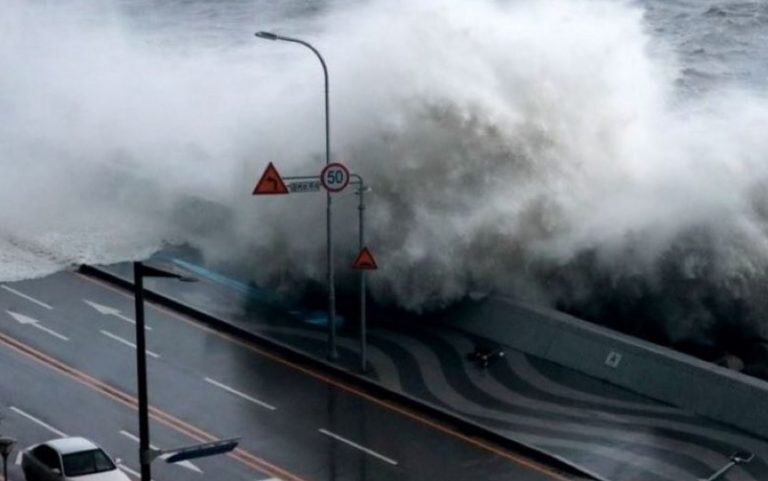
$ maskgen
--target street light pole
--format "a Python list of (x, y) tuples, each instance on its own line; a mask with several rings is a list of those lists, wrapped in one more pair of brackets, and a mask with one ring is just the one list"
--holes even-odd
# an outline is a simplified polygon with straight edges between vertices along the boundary
[(141, 481), (151, 481), (151, 463), (149, 459), (149, 448), (150, 450), (147, 381), (145, 329), (143, 275), (143, 263), (134, 261), (134, 289), (135, 307), (136, 347), (138, 396), (139, 432), (140, 444), (139, 453)]
[[(327, 241), (326, 246), (327, 268), (328, 298), (328, 320), (329, 324), (328, 333), (328, 357), (332, 360), (337, 359), (338, 355), (336, 344), (335, 301), (335, 286), (333, 256), (332, 217), (332, 199), (330, 191), (326, 191), (326, 235)], [(325, 115), (326, 159), (326, 165), (331, 164), (330, 139), (329, 94), (329, 78), (326, 64), (322, 56), (317, 49), (307, 42), (302, 40), (262, 31), (255, 33), (256, 37), (274, 41), (278, 40), (300, 44), (308, 48), (316, 55), (320, 62), (324, 73)]]
[(181, 275), (145, 265), (141, 262), (133, 262), (135, 310), (136, 345), (139, 428), (139, 454), (141, 481), (151, 481), (151, 471), (152, 453), (150, 446), (147, 377), (146, 358), (145, 320), (144, 303), (144, 290), (143, 283), (144, 277), (155, 277), (174, 278), (180, 280), (192, 280)]

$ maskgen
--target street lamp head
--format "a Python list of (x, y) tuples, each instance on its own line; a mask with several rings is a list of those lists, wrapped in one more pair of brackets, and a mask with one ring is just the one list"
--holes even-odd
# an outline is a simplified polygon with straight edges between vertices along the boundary
[(0, 454), (3, 458), (7, 458), (13, 450), (16, 443), (15, 439), (8, 437), (0, 437)]
[(175, 279), (184, 282), (197, 282), (196, 278), (170, 271), (168, 271), (138, 262), (137, 261), (138, 269), (138, 274), (144, 277), (169, 278)]
[(274, 41), (279, 39), (278, 35), (273, 33), (262, 31), (254, 33), (256, 37), (268, 40), (272, 40)]

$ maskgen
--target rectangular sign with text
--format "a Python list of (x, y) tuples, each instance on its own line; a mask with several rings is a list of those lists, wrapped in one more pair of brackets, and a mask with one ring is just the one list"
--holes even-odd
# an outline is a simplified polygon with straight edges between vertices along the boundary
[(309, 180), (307, 181), (297, 181), (289, 182), (287, 186), (290, 193), (299, 193), (316, 192), (320, 191), (321, 187), (321, 182), (318, 180)]

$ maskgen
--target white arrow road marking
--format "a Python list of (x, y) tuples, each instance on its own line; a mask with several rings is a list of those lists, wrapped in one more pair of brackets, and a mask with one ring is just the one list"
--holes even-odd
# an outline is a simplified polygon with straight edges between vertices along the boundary
[(260, 406), (270, 410), (276, 410), (277, 408), (267, 403), (252, 397), (248, 395), (238, 391), (230, 387), (216, 381), (210, 378), (206, 377), (205, 381), (224, 390)]
[(24, 417), (37, 424), (60, 437), (68, 437), (65, 433), (36, 418), (22, 410), (13, 406), (10, 406), (9, 409), (18, 414)]
[[(84, 299), (82, 300), (95, 310), (101, 314), (116, 317), (129, 323), (135, 325), (135, 320), (122, 314), (120, 310)], [(145, 330), (152, 330), (152, 328), (145, 325)]]
[[(188, 461), (179, 461), (181, 462), (171, 463), (185, 468), (201, 474), (203, 473), (202, 470), (192, 463)], [(121, 429), (120, 434), (138, 443), (140, 442), (140, 439), (132, 433), (122, 430)], [(164, 460), (171, 456), (174, 453), (167, 453), (159, 456), (159, 458)], [(160, 449), (156, 445), (150, 444), (151, 449)]]
[[(104, 335), (112, 339), (135, 349), (137, 348), (136, 345), (108, 331), (102, 330), (100, 332)], [(160, 358), (159, 354), (157, 354), (149, 350), (146, 350), (146, 354), (154, 358)]]
[(69, 338), (59, 333), (40, 324), (40, 321), (25, 315), (19, 314), (9, 310), (5, 311), (18, 322), (23, 325), (30, 325), (53, 336), (65, 341), (69, 341)]
[(17, 290), (6, 285), (1, 285), (0, 287), (5, 290), (17, 296), (25, 299), (36, 304), (49, 310), (54, 308), (48, 304), (38, 300)]
[(334, 439), (350, 446), (379, 459), (392, 465), (398, 465), (398, 462), (392, 459), (367, 448), (345, 438), (339, 435), (329, 431), (325, 429), (320, 428), (318, 431), (323, 434)]

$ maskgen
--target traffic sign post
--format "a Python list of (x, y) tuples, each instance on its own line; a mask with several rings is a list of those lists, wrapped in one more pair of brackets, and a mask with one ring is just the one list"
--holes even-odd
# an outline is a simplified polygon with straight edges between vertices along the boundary
[[(366, 271), (378, 269), (375, 259), (370, 251), (364, 244), (365, 240), (364, 233), (365, 228), (364, 219), (365, 204), (364, 195), (369, 189), (360, 175), (351, 173), (342, 163), (329, 163), (322, 170), (320, 176), (293, 176), (281, 177), (271, 162), (264, 172), (253, 193), (254, 195), (265, 194), (280, 194), (318, 192), (321, 186), (325, 189), (328, 197), (333, 193), (340, 193), (352, 182), (357, 185), (356, 193), (359, 197), (359, 252), (352, 266), (356, 270), (360, 270), (360, 355), (361, 369), (363, 373), (367, 372), (366, 276)], [(330, 358), (335, 359), (335, 321), (332, 309), (328, 319), (329, 328)], [(330, 300), (332, 306), (335, 300)], [(329, 262), (333, 261), (329, 256)]]
[(360, 371), (364, 374), (368, 371), (367, 354), (367, 334), (366, 303), (367, 299), (366, 288), (366, 275), (368, 270), (377, 268), (375, 261), (371, 253), (365, 245), (365, 225), (364, 220), (365, 205), (364, 194), (370, 190), (365, 184), (363, 178), (355, 173), (354, 177), (358, 187), (357, 193), (359, 197), (359, 203), (358, 207), (359, 213), (359, 247), (360, 251), (353, 264), (353, 268), (360, 270), (360, 362)]
[[(336, 345), (335, 320), (335, 283), (333, 258), (332, 215), (332, 200), (331, 191), (326, 191), (326, 251), (328, 294), (329, 340), (329, 359), (334, 360), (338, 357)], [(329, 79), (328, 70), (324, 59), (318, 50), (309, 43), (300, 39), (279, 35), (269, 32), (262, 31), (255, 33), (255, 37), (273, 41), (279, 40), (303, 45), (312, 51), (317, 57), (321, 64), (324, 77), (325, 117), (325, 148), (326, 166), (331, 164), (329, 97)]]

